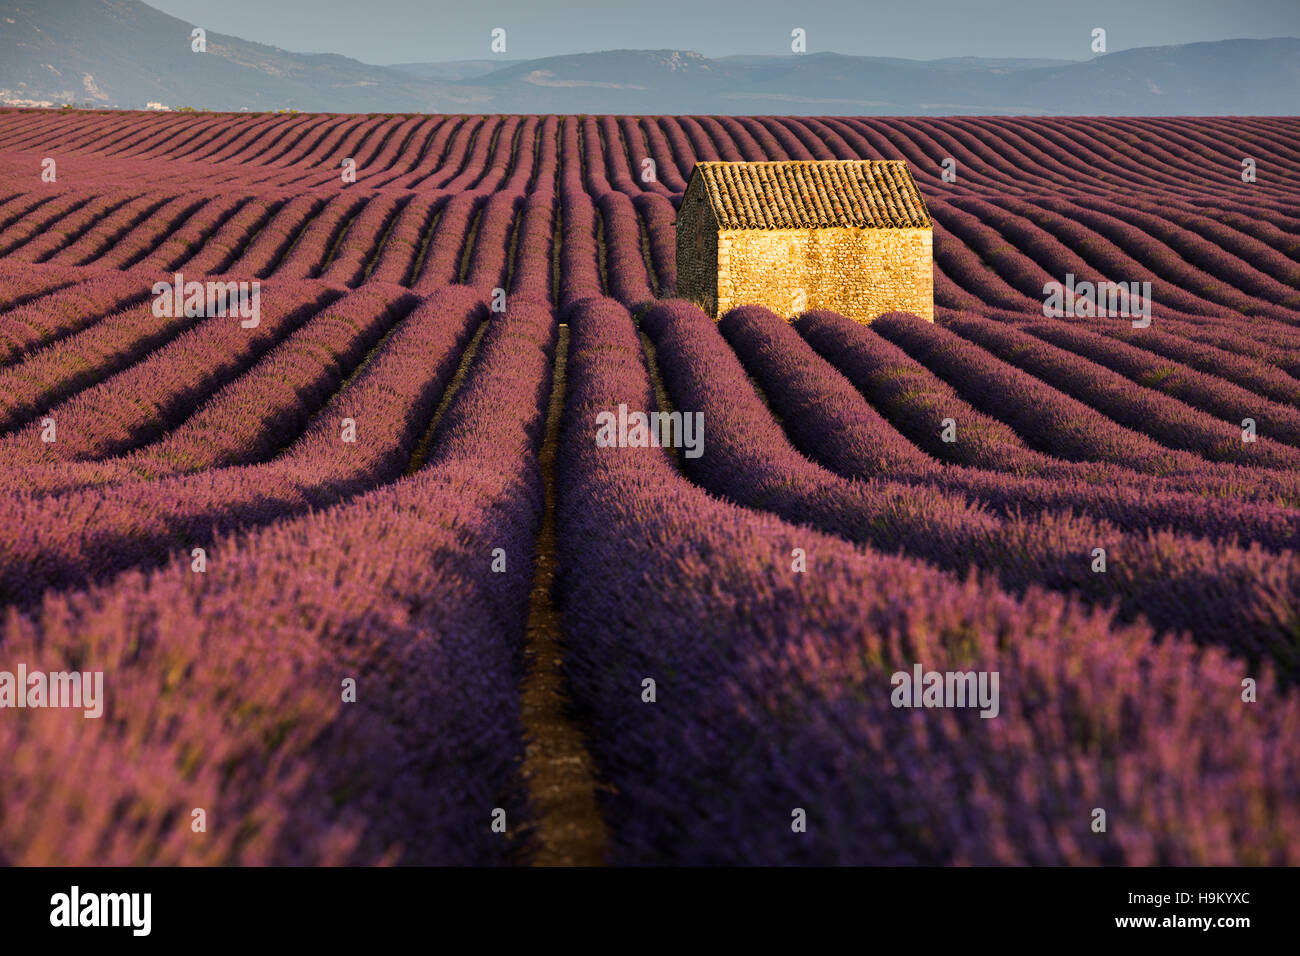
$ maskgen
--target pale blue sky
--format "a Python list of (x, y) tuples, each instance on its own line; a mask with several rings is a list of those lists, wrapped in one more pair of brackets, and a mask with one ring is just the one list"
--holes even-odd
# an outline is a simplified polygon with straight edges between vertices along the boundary
[(800, 27), (807, 31), (808, 50), (923, 59), (957, 56), (1089, 59), (1092, 28), (1106, 28), (1109, 52), (1130, 48), (1220, 39), (1300, 36), (1300, 0), (922, 0), (901, 4), (891, 0), (502, 0), (147, 0), (152, 6), (207, 29), (300, 52), (336, 52), (374, 64), (488, 58), (491, 29), (498, 26), (507, 29), (507, 58), (526, 58), (618, 48), (695, 50), (709, 56), (789, 53), (791, 28)]

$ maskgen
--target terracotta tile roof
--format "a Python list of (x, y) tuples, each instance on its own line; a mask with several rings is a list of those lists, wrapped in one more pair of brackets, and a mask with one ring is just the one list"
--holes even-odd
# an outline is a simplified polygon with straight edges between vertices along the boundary
[(697, 162), (692, 178), (699, 176), (721, 229), (790, 229), (824, 227), (932, 227), (928, 210), (905, 161), (861, 160), (734, 162)]

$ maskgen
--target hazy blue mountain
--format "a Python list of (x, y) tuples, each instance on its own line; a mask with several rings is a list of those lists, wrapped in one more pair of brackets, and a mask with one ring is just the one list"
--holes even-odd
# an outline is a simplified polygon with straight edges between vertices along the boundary
[(136, 0), (0, 0), (0, 104), (56, 106), (65, 103), (139, 109), (151, 104), (224, 110), (289, 109), (346, 112), (422, 112), (905, 114), (1085, 114), (1089, 115), (1292, 114), (1300, 111), (1300, 39), (1235, 40), (1127, 50), (1084, 61), (963, 57), (929, 61), (819, 53), (802, 55), (709, 57), (681, 50), (618, 50), (523, 60), (490, 59), (374, 66), (334, 54), (303, 54), (210, 32), (205, 53), (191, 51), (191, 25)]
[[(293, 108), (338, 111), (415, 110), (440, 107), (453, 108), (460, 97), (472, 98), (472, 91), (446, 90), (397, 70), (370, 66), (342, 56), (300, 54), (208, 31), (204, 54), (191, 51), (191, 25), (136, 0), (0, 0), (0, 102), (52, 105), (70, 103), (143, 109), (148, 103), (228, 110)], [(466, 99), (461, 109), (478, 109)]]
[(477, 59), (437, 62), (403, 63), (389, 64), (387, 68), (428, 80), (458, 80), (475, 79), (520, 61), (502, 57), (498, 59)]

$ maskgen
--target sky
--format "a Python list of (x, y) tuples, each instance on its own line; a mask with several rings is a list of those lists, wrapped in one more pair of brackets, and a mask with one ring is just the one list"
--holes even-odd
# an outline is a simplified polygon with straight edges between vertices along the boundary
[(660, 0), (235, 0), (148, 0), (150, 5), (206, 29), (299, 52), (332, 52), (375, 64), (490, 58), (492, 30), (505, 29), (505, 59), (517, 59), (624, 48), (693, 50), (708, 56), (791, 53), (791, 30), (804, 29), (808, 51), (928, 59), (956, 56), (1088, 59), (1096, 55), (1091, 49), (1093, 28), (1106, 29), (1107, 53), (1137, 47), (1237, 38), (1300, 37), (1300, 0), (911, 0)]

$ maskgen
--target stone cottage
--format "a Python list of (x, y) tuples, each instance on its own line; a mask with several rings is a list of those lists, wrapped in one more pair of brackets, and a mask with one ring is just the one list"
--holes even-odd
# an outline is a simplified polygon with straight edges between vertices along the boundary
[(759, 304), (789, 319), (810, 309), (830, 309), (863, 323), (889, 311), (907, 311), (933, 322), (932, 220), (905, 161), (837, 160), (833, 161), (701, 162), (696, 164), (678, 210), (676, 225), (677, 294), (698, 303), (715, 318), (738, 305)]

